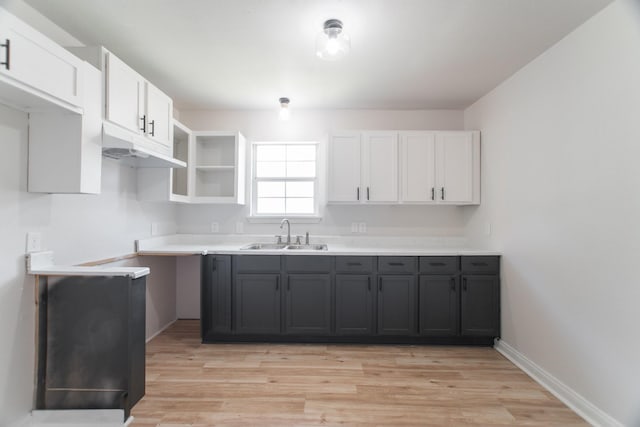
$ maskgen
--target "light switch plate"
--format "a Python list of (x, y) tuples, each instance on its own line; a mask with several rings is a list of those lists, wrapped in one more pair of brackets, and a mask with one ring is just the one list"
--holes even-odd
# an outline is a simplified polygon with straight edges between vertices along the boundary
[(236, 233), (238, 234), (242, 234), (244, 231), (244, 224), (241, 222), (236, 222)]
[(155, 222), (152, 222), (151, 225), (151, 235), (154, 236), (159, 234), (159, 223)]
[(213, 233), (218, 233), (219, 231), (219, 223), (215, 222), (212, 222), (211, 224), (210, 231)]
[(39, 232), (28, 232), (26, 238), (26, 253), (34, 252), (42, 250), (42, 234)]
[(358, 224), (358, 232), (361, 233), (366, 233), (367, 227), (366, 228), (366, 223), (362, 222)]
[(351, 232), (354, 233), (358, 233), (358, 223), (353, 222), (351, 225)]

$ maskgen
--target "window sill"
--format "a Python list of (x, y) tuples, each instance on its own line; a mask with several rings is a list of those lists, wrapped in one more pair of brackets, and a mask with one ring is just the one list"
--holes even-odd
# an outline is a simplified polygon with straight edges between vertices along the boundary
[(294, 223), (318, 223), (322, 221), (322, 217), (318, 216), (247, 216), (247, 222), (252, 223), (279, 223), (285, 218), (289, 220)]

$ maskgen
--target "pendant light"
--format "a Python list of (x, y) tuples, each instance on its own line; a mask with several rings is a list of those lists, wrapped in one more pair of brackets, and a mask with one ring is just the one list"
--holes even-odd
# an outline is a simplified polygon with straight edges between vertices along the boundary
[(279, 98), (280, 107), (279, 116), (279, 120), (284, 121), (285, 121), (289, 120), (290, 116), (289, 104), (290, 100), (286, 97), (281, 97), (283, 98)]
[(332, 61), (339, 59), (347, 55), (350, 49), (350, 38), (343, 30), (343, 23), (337, 19), (329, 19), (324, 24), (323, 31), (318, 35), (316, 43), (316, 55), (322, 59)]

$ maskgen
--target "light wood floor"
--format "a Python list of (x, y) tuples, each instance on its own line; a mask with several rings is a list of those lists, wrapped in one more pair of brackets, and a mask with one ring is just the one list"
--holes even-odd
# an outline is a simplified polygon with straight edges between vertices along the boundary
[(587, 426), (584, 421), (492, 348), (422, 346), (281, 344), (200, 344), (198, 321), (179, 321), (147, 344), (147, 374), (146, 395), (133, 410), (135, 427), (161, 426), (172, 427), (228, 425), (237, 426), (309, 426), (313, 425), (432, 426)]

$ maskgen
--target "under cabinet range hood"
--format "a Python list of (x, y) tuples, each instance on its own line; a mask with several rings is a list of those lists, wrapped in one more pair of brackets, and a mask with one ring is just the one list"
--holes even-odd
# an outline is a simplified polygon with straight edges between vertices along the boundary
[(102, 153), (104, 157), (115, 159), (134, 167), (159, 168), (185, 168), (187, 163), (157, 152), (145, 145), (149, 144), (141, 137), (133, 134), (126, 130), (104, 121), (103, 128)]

